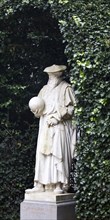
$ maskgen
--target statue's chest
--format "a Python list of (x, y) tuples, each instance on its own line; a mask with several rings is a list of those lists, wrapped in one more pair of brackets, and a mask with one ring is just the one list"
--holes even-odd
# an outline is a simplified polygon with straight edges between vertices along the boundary
[(49, 87), (45, 88), (45, 90), (42, 95), (43, 100), (44, 98), (45, 106), (45, 110), (47, 111), (51, 111), (55, 110), (57, 105), (60, 100), (59, 101), (59, 96), (60, 90), (58, 86), (55, 88), (51, 88)]

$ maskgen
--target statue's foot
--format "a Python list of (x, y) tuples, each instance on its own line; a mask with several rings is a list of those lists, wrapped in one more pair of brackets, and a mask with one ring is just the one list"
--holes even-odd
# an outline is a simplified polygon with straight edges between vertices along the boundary
[(61, 188), (57, 187), (56, 187), (54, 191), (54, 193), (58, 194), (62, 194), (63, 192), (63, 190)]
[(61, 187), (61, 184), (57, 183), (59, 184), (56, 184), (56, 188), (54, 189), (54, 193), (58, 194), (62, 194), (64, 192)]
[(31, 189), (28, 189), (24, 191), (27, 193), (40, 192), (44, 192), (45, 191), (43, 185), (39, 183)]
[(69, 185), (67, 184), (63, 184), (62, 188), (65, 193), (67, 193), (69, 188)]
[(45, 190), (46, 192), (50, 192), (54, 191), (55, 187), (55, 184), (49, 184), (45, 185)]

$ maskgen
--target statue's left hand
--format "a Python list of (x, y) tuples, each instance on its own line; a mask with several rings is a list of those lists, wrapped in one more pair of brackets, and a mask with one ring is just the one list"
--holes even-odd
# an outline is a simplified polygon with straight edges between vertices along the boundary
[(47, 123), (49, 127), (52, 126), (54, 126), (58, 124), (58, 120), (56, 118), (52, 117), (52, 118), (47, 119)]

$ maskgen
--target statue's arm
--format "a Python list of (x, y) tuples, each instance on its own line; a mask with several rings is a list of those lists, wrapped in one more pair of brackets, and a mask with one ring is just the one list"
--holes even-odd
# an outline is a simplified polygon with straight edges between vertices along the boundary
[(56, 103), (56, 112), (52, 114), (49, 115), (47, 120), (48, 126), (56, 125), (57, 124), (65, 120), (71, 119), (74, 114), (75, 98), (75, 96), (72, 88), (70, 87), (72, 86), (68, 86), (66, 89), (61, 92), (61, 95), (58, 101), (58, 103)]
[(72, 118), (72, 117), (74, 114), (74, 106), (76, 105), (75, 94), (71, 86), (69, 86), (65, 89), (64, 96), (64, 101), (63, 106), (61, 106), (59, 110), (61, 115), (61, 119), (64, 120)]

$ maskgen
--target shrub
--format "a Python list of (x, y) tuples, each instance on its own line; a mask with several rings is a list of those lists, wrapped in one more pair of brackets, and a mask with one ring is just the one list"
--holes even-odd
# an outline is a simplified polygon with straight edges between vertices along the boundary
[(109, 64), (110, 56), (110, 41), (109, 36), (110, 18), (109, 20), (110, 12), (109, 10), (110, 6), (110, 2), (101, 0), (95, 1), (71, 1), (67, 0), (63, 1), (59, 0), (60, 1), (50, 1), (51, 3), (53, 13), (58, 17), (59, 21), (60, 29), (64, 39), (63, 41), (67, 43), (65, 50), (65, 52), (68, 58), (68, 63), (71, 68), (71, 81), (75, 87), (77, 100), (76, 119), (77, 117), (77, 126), (80, 127), (80, 141), (77, 145), (77, 161), (76, 165), (77, 173), (76, 177), (77, 187), (76, 199), (77, 205), (77, 219), (93, 220), (94, 219), (109, 220), (110, 216), (110, 211), (109, 207), (110, 199), (110, 144), (110, 89), (109, 85), (110, 77), (110, 62)]
[(34, 118), (28, 107), (28, 103), (30, 98), (37, 95), (42, 86), (47, 82), (47, 75), (42, 71), (46, 66), (51, 65), (55, 62), (59, 63), (62, 62), (67, 62), (64, 53), (64, 46), (62, 43), (62, 36), (58, 27), (57, 20), (51, 17), (49, 9), (44, 3), (44, 8), (39, 3), (35, 5), (33, 1), (28, 4), (28, 1), (5, 1), (1, 8), (0, 15), (0, 23), (1, 29), (0, 33), (1, 51), (0, 50), (1, 60), (0, 96), (1, 102), (0, 106), (1, 108), (0, 118), (1, 124), (0, 138), (1, 142), (0, 147), (1, 151), (0, 166), (0, 175), (1, 173), (0, 185), (1, 199), (0, 218), (6, 220), (15, 220), (19, 219), (19, 212), (20, 214), (19, 206), (24, 196), (24, 190), (33, 186), (36, 143), (37, 139), (38, 125), (38, 120)]

